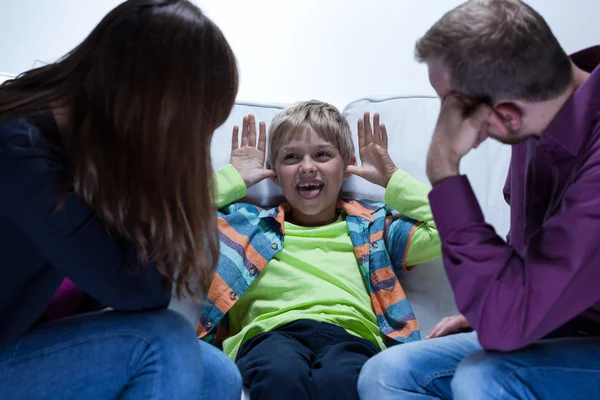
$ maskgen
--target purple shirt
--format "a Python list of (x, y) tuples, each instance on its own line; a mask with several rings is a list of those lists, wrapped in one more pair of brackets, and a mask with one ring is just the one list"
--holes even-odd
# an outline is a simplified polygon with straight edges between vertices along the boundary
[(65, 278), (62, 282), (50, 301), (44, 313), (40, 316), (39, 321), (49, 321), (75, 315), (80, 308), (84, 299), (84, 294), (72, 281), (67, 278)]
[(510, 168), (504, 194), (511, 208), (511, 224), (509, 244), (496, 234), (493, 228), (487, 224), (467, 178), (459, 176), (448, 179), (435, 187), (430, 194), (431, 206), (441, 239), (445, 267), (456, 298), (457, 306), (478, 333), (481, 345), (487, 349), (508, 351), (521, 348), (577, 322), (582, 329), (600, 329), (600, 68), (595, 68), (600, 62), (600, 45), (575, 54), (571, 59), (581, 68), (593, 72), (560, 111), (541, 138), (534, 138), (513, 147)]

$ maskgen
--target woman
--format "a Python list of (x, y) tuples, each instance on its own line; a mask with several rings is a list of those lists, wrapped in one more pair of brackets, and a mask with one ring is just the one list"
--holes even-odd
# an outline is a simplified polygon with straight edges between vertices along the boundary
[(81, 44), (57, 62), (28, 72), (0, 86), (0, 365), (0, 384), (3, 398), (167, 399), (240, 398), (241, 382), (235, 365), (217, 350), (197, 340), (192, 326), (183, 317), (166, 309), (172, 287), (179, 294), (200, 298), (210, 281), (219, 250), (212, 200), (210, 144), (213, 131), (226, 120), (235, 100), (238, 78), (235, 58), (221, 31), (190, 2), (182, 0), (129, 0), (112, 10)]

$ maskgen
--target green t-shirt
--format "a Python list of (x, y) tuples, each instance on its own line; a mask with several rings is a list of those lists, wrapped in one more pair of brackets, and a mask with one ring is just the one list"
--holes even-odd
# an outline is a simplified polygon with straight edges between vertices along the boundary
[(297, 320), (304, 319), (330, 323), (342, 327), (349, 333), (371, 341), (382, 350), (385, 346), (372, 307), (370, 295), (364, 283), (356, 258), (345, 219), (345, 214), (341, 214), (336, 222), (328, 225), (317, 227), (303, 227), (285, 222), (285, 236), (284, 247), (269, 263), (246, 292), (229, 311), (231, 337), (227, 338), (223, 343), (224, 352), (234, 360), (242, 343), (260, 333), (272, 330)]
[[(231, 336), (223, 342), (224, 352), (234, 359), (242, 343), (260, 333), (271, 330), (299, 319), (308, 319), (336, 324), (351, 333), (371, 341), (381, 348), (385, 348), (372, 306), (368, 289), (365, 285), (357, 262), (343, 213), (337, 221), (327, 226), (315, 227), (301, 227), (285, 222), (285, 232), (284, 247), (270, 262), (229, 312)], [(440, 252), (440, 243), (427, 197), (430, 188), (416, 180), (404, 171), (398, 170), (391, 179), (385, 193), (385, 202), (399, 212), (423, 223), (415, 230), (406, 257), (406, 265), (415, 265), (438, 256)], [(229, 165), (216, 173), (217, 203), (220, 207), (240, 199), (247, 194), (245, 183), (233, 166)]]

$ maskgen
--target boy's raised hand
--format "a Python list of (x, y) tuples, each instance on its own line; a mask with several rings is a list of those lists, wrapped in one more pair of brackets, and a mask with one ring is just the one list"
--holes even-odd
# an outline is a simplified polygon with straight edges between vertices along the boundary
[(243, 118), (241, 146), (239, 140), (239, 126), (234, 126), (232, 137), (232, 149), (230, 162), (240, 174), (248, 188), (267, 178), (276, 176), (275, 171), (264, 168), (265, 159), (266, 137), (266, 126), (264, 122), (260, 122), (259, 129), (258, 144), (256, 133), (256, 123), (254, 115), (249, 115)]
[(365, 112), (364, 117), (358, 120), (359, 153), (361, 161), (361, 166), (348, 165), (347, 172), (354, 174), (385, 188), (392, 176), (398, 169), (392, 160), (388, 152), (388, 140), (387, 131), (385, 125), (380, 124), (380, 118), (378, 113), (374, 114), (373, 121), (374, 129), (372, 129), (369, 112)]

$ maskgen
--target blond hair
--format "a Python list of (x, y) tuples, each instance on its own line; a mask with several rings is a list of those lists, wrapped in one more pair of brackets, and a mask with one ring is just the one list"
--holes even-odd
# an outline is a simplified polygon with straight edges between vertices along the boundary
[(450, 88), (473, 98), (490, 103), (499, 100), (518, 100), (541, 101), (552, 99), (563, 93), (567, 88), (572, 78), (572, 66), (569, 58), (561, 47), (544, 18), (529, 6), (520, 0), (470, 0), (447, 13), (417, 42), (415, 50), (416, 59), (421, 62), (439, 62), (449, 72)]
[(352, 139), (352, 134), (347, 119), (341, 114), (337, 108), (327, 103), (315, 100), (311, 100), (297, 103), (285, 109), (275, 116), (269, 128), (268, 151), (268, 163), (272, 168), (279, 151), (284, 144), (304, 133), (307, 128), (312, 130), (324, 140), (334, 145), (345, 162), (349, 163), (354, 153), (354, 145)]

